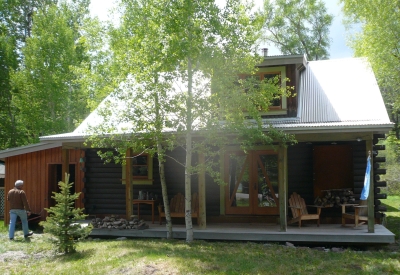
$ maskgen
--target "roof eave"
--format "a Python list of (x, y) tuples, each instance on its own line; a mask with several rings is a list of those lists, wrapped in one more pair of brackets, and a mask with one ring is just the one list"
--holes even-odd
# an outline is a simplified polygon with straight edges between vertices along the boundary
[(345, 126), (341, 125), (333, 126), (318, 126), (296, 127), (295, 126), (289, 127), (281, 127), (274, 125), (275, 128), (286, 132), (292, 134), (307, 134), (330, 133), (353, 132), (363, 132), (382, 133), (386, 133), (390, 132), (393, 128), (394, 124), (392, 122), (391, 124), (361, 125), (357, 125)]
[(264, 61), (260, 64), (257, 66), (260, 67), (274, 66), (293, 65), (291, 64), (299, 65), (303, 68), (307, 66), (307, 62), (308, 62), (305, 55), (283, 55), (279, 56), (268, 56), (264, 57)]
[(63, 146), (62, 145), (62, 143), (57, 141), (53, 141), (55, 142), (42, 142), (25, 146), (13, 148), (8, 149), (0, 151), (0, 160), (5, 160), (5, 158), (18, 155), (35, 152), (43, 150), (50, 149)]

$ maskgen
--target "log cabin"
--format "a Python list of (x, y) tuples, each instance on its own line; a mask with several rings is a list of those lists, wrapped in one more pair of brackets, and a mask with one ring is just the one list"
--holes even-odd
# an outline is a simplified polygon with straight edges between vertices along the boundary
[[(278, 144), (274, 149), (270, 146), (260, 146), (245, 154), (236, 147), (228, 148), (226, 156), (221, 161), (221, 168), (226, 185), (217, 185), (208, 175), (193, 176), (192, 191), (199, 194), (200, 213), (198, 218), (200, 227), (206, 228), (207, 222), (246, 223), (260, 220), (278, 222), (281, 231), (287, 231), (288, 197), (294, 192), (301, 194), (307, 204), (314, 204), (316, 197), (323, 197), (326, 192), (332, 190), (351, 190), (355, 199), (359, 199), (363, 186), (368, 152), (372, 152), (375, 167), (385, 160), (377, 156), (384, 147), (376, 144), (394, 127), (388, 115), (374, 74), (368, 62), (362, 58), (351, 58), (331, 60), (309, 61), (302, 55), (265, 56), (259, 67), (260, 77), (273, 73), (289, 79), (297, 96), (288, 98), (283, 97), (265, 115), (265, 120), (278, 129), (294, 135), (298, 143), (287, 147)], [(5, 190), (11, 189), (16, 180), (22, 179), (26, 182), (25, 189), (33, 211), (38, 213), (54, 204), (51, 198), (52, 192), (57, 191), (57, 182), (62, 179), (65, 172), (69, 172), (76, 192), (82, 192), (75, 206), (83, 208), (87, 214), (100, 217), (113, 214), (128, 216), (134, 211), (132, 201), (144, 193), (154, 199), (162, 198), (158, 163), (154, 158), (144, 154), (138, 157), (135, 162), (127, 164), (139, 172), (133, 175), (132, 185), (125, 183), (126, 169), (119, 164), (110, 163), (105, 164), (97, 154), (97, 149), (84, 146), (86, 128), (99, 117), (95, 110), (74, 132), (41, 137), (41, 143), (0, 151), (0, 160), (5, 163)], [(384, 174), (384, 169), (373, 169), (368, 214), (368, 231), (373, 232), (373, 224), (381, 219), (384, 215), (380, 200), (385, 198), (378, 187), (385, 187), (385, 182), (380, 181), (379, 174)], [(184, 169), (168, 159), (165, 167), (169, 198), (184, 190)], [(340, 211), (332, 208), (322, 211), (321, 223), (340, 223)], [(184, 162), (184, 150), (176, 149), (168, 153), (174, 158)], [(4, 208), (5, 223), (8, 224), (8, 204)], [(150, 209), (142, 209), (143, 215), (150, 215)], [(243, 178), (243, 170), (248, 171), (248, 175)]]

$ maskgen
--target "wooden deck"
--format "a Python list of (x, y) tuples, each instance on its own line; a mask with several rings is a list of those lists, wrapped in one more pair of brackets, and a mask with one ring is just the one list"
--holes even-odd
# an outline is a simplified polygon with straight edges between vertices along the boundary
[[(208, 224), (205, 230), (198, 229), (197, 225), (193, 224), (194, 238), (196, 240), (240, 241), (269, 242), (282, 242), (303, 243), (332, 245), (336, 244), (359, 245), (378, 245), (395, 243), (395, 235), (382, 225), (375, 225), (375, 233), (368, 233), (367, 225), (362, 225), (355, 229), (350, 225), (343, 227), (339, 224), (321, 224), (319, 228), (314, 224), (305, 224), (300, 229), (297, 225), (293, 226), (288, 226), (287, 232), (280, 232), (279, 226), (275, 224), (251, 223), (241, 224), (222, 223), (218, 224)], [(149, 229), (139, 230), (98, 229), (92, 229), (91, 237), (117, 237), (140, 238), (166, 238), (166, 229), (165, 224), (161, 225), (148, 222)], [(173, 234), (175, 239), (186, 239), (186, 234), (185, 225), (173, 225)]]

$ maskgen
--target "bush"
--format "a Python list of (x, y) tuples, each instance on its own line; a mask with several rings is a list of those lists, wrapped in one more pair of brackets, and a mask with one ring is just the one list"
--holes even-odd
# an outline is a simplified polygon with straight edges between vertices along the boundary
[(79, 208), (74, 208), (75, 200), (79, 198), (80, 193), (70, 194), (70, 190), (74, 183), (68, 183), (69, 179), (69, 174), (66, 174), (66, 182), (59, 181), (60, 193), (53, 192), (54, 196), (51, 197), (56, 200), (56, 205), (47, 209), (49, 215), (46, 220), (39, 224), (44, 227), (44, 232), (52, 235), (56, 238), (52, 240), (58, 252), (65, 253), (71, 253), (76, 251), (76, 243), (80, 240), (86, 238), (90, 233), (92, 229), (92, 226), (83, 227), (77, 222), (88, 216), (83, 213), (83, 209)]

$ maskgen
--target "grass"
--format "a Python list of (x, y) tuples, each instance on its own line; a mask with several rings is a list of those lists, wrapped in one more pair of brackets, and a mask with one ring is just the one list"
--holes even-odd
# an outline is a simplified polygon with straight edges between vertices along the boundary
[(399, 240), (400, 234), (400, 196), (388, 196), (388, 198), (380, 201), (387, 207), (386, 216), (387, 214), (386, 222), (385, 226), (392, 232), (396, 235), (396, 240)]
[(270, 243), (218, 242), (195, 241), (189, 244), (179, 240), (141, 239), (115, 240), (116, 239), (86, 240), (78, 244), (78, 253), (67, 255), (58, 255), (52, 252), (52, 248), (47, 239), (47, 234), (35, 234), (30, 241), (23, 241), (22, 232), (17, 230), (16, 240), (12, 242), (8, 240), (6, 227), (0, 227), (0, 269), (3, 274), (123, 274), (232, 274), (371, 274), (400, 274), (400, 252), (398, 243), (400, 227), (400, 213), (399, 209), (400, 197), (390, 197), (386, 200), (382, 200), (388, 208), (386, 224), (389, 229), (396, 234), (397, 243), (389, 247), (351, 249), (345, 247), (343, 252), (322, 251), (305, 247), (291, 247)]

